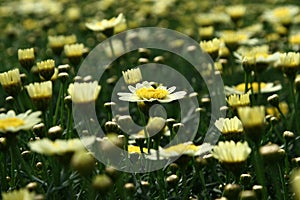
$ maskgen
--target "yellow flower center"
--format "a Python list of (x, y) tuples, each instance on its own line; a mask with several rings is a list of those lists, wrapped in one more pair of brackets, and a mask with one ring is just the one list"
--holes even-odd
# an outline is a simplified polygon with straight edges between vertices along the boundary
[(282, 9), (278, 9), (274, 10), (274, 15), (277, 17), (285, 17), (289, 15), (290, 13), (289, 9), (287, 8), (280, 8)]
[(165, 152), (172, 153), (172, 152), (183, 153), (187, 151), (189, 151), (196, 152), (198, 149), (198, 147), (193, 144), (185, 145), (187, 144), (177, 144), (179, 145), (172, 146), (165, 149)]
[[(141, 150), (139, 146), (128, 145), (128, 152), (132, 154), (132, 153), (136, 153), (141, 154)], [(143, 152), (148, 152), (148, 149), (147, 148), (143, 148)]]
[[(238, 84), (235, 88), (237, 88), (235, 89), (241, 92), (244, 92), (245, 88), (245, 83), (240, 83), (242, 84)], [(257, 82), (253, 82), (252, 84), (253, 92), (258, 92), (258, 84)], [(260, 84), (261, 88), (262, 89), (266, 87), (266, 83), (261, 82)], [(250, 83), (249, 85), (248, 83), (248, 90), (251, 86)]]
[(20, 126), (24, 124), (24, 121), (18, 118), (12, 117), (14, 118), (0, 119), (0, 129), (7, 129), (9, 127), (16, 127)]
[(136, 94), (139, 98), (144, 99), (164, 99), (169, 93), (166, 89), (158, 88), (154, 89), (156, 88), (141, 88), (136, 90)]

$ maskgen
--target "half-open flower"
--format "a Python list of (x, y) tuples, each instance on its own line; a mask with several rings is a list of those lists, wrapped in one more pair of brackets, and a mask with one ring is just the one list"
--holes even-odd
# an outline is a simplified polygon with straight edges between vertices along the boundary
[(232, 140), (236, 141), (240, 140), (242, 135), (243, 135), (243, 126), (241, 121), (235, 116), (236, 117), (230, 118), (232, 119), (226, 118), (222, 118), (218, 119), (215, 123), (215, 125), (218, 129), (225, 137), (228, 140)]
[(0, 82), (5, 92), (12, 96), (14, 96), (18, 94), (21, 88), (21, 81), (19, 69), (14, 69), (6, 72), (0, 73)]
[(251, 153), (251, 149), (248, 144), (247, 142), (239, 142), (235, 143), (234, 141), (228, 141), (222, 142), (222, 141), (218, 143), (218, 145), (213, 148), (212, 153), (213, 157), (217, 159), (221, 163), (229, 170), (238, 177), (244, 166), (245, 162), (250, 154)]
[(99, 86), (97, 81), (93, 81), (95, 82), (91, 82), (85, 83), (87, 82), (81, 83), (74, 82), (76, 83), (71, 83), (68, 88), (68, 92), (70, 95), (73, 102), (74, 103), (88, 103), (96, 101), (97, 98), (99, 94), (101, 87), (102, 86)]
[(129, 89), (131, 93), (126, 93), (120, 92), (118, 93), (119, 97), (119, 99), (123, 101), (136, 102), (143, 102), (145, 101), (150, 102), (157, 101), (163, 103), (167, 103), (172, 101), (181, 99), (186, 95), (186, 91), (180, 91), (173, 93), (174, 92), (176, 88), (175, 86), (168, 88), (164, 86), (159, 86), (155, 89), (149, 82), (145, 81), (142, 83), (137, 83), (135, 87), (129, 85), (128, 88)]
[(47, 108), (52, 96), (52, 82), (50, 81), (44, 81), (46, 82), (36, 83), (32, 83), (27, 86), (25, 86), (29, 95), (31, 100), (36, 107), (40, 110), (44, 110)]

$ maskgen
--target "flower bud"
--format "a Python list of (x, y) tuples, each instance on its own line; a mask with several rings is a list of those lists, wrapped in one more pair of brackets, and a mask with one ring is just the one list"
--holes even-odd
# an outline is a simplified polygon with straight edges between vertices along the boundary
[(252, 178), (250, 174), (241, 174), (240, 179), (240, 183), (245, 186), (249, 184), (250, 184), (251, 180), (251, 178)]
[(238, 199), (239, 194), (241, 190), (241, 187), (237, 184), (227, 184), (224, 189), (224, 191), (223, 196), (224, 196), (228, 199), (233, 199), (231, 200)]
[(105, 169), (105, 173), (113, 180), (114, 180), (114, 181), (118, 179), (120, 175), (120, 172), (115, 168), (111, 166), (107, 166)]
[(105, 127), (106, 133), (119, 133), (120, 131), (119, 126), (116, 122), (112, 121), (109, 121), (105, 123)]
[(132, 183), (126, 183), (124, 186), (124, 188), (127, 194), (130, 195), (134, 195), (136, 189), (134, 184)]
[(36, 164), (36, 168), (39, 170), (40, 170), (44, 167), (43, 166), (42, 162), (37, 162)]
[(41, 138), (45, 136), (45, 125), (44, 123), (40, 123), (33, 126), (33, 131), (35, 135)]
[(161, 63), (162, 65), (165, 61), (164, 57), (162, 56), (157, 56), (152, 60), (156, 63)]
[(71, 68), (72, 67), (68, 64), (62, 64), (64, 65), (59, 65), (58, 67), (59, 73), (64, 72), (68, 73)]
[(284, 156), (284, 154), (281, 150), (279, 146), (276, 144), (268, 144), (261, 147), (260, 147), (259, 151), (262, 156), (263, 159), (265, 164), (270, 164), (272, 165), (277, 162), (281, 161)]
[(252, 188), (253, 191), (255, 192), (257, 199), (262, 199), (262, 194), (263, 186), (261, 185), (254, 185)]
[(79, 172), (82, 176), (87, 176), (91, 174), (95, 166), (95, 160), (92, 154), (88, 152), (80, 151), (81, 152), (77, 152), (72, 156), (71, 161), (71, 167), (75, 170)]
[(48, 131), (48, 137), (52, 140), (54, 140), (60, 138), (62, 134), (63, 130), (60, 126), (55, 126), (51, 127)]
[(166, 183), (167, 181), (168, 186), (172, 188), (177, 186), (179, 179), (179, 177), (175, 174), (173, 174), (171, 175), (166, 178)]
[(0, 151), (4, 151), (8, 149), (9, 145), (8, 146), (7, 138), (4, 137), (0, 137)]
[(245, 190), (241, 192), (239, 196), (240, 196), (240, 200), (257, 200), (256, 195), (256, 193), (254, 191), (250, 190)]
[(295, 135), (293, 132), (289, 131), (284, 131), (283, 134), (284, 139), (287, 141), (292, 141), (290, 140), (294, 139)]
[(139, 55), (140, 53), (140, 58), (149, 58), (149, 57), (151, 53), (152, 52), (148, 49), (144, 48), (139, 48), (138, 51)]
[(274, 94), (270, 96), (267, 98), (267, 101), (273, 106), (277, 108), (278, 106), (279, 108), (279, 98), (278, 94)]
[(149, 60), (146, 58), (140, 58), (139, 57), (138, 62), (140, 65), (149, 63)]
[(113, 183), (110, 177), (104, 174), (100, 174), (102, 175), (97, 175), (94, 179), (92, 184), (94, 189), (100, 193), (101, 194), (105, 194), (109, 192), (112, 188), (113, 187)]
[(26, 190), (27, 188), (29, 192), (31, 192), (35, 191), (38, 185), (37, 186), (37, 182), (31, 182), (26, 185)]

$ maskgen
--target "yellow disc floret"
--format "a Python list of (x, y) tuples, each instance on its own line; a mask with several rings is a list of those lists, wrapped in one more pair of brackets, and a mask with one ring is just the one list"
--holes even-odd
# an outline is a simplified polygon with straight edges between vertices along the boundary
[(5, 129), (9, 127), (16, 127), (20, 126), (24, 124), (24, 121), (20, 119), (16, 118), (7, 118), (5, 119), (0, 119), (0, 129)]
[(136, 94), (139, 98), (144, 99), (164, 99), (169, 93), (166, 89), (160, 88), (141, 88), (136, 90)]

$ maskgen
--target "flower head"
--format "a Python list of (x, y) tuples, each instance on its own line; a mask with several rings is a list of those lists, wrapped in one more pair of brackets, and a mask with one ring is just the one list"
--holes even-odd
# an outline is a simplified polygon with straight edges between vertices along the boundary
[[(270, 83), (260, 82), (260, 85), (261, 93), (270, 93), (278, 91), (282, 89), (282, 85), (269, 82)], [(233, 87), (225, 86), (225, 92), (227, 95), (234, 94), (243, 94), (245, 91), (245, 83), (241, 83)], [(258, 93), (258, 83), (256, 82), (252, 82), (252, 84), (248, 83), (248, 87), (247, 87), (246, 91), (251, 94), (253, 90), (253, 93)]]
[(228, 141), (222, 142), (223, 141), (219, 142), (217, 146), (214, 147), (212, 153), (213, 157), (214, 157), (220, 161), (218, 162), (232, 163), (239, 162), (243, 162), (247, 159), (251, 152), (251, 148), (249, 147), (247, 142), (238, 142), (236, 143), (232, 141)]
[(246, 106), (250, 105), (250, 98), (249, 93), (245, 94), (234, 94), (230, 95), (227, 99), (228, 105), (233, 108), (242, 107), (242, 106)]
[(7, 72), (0, 73), (0, 82), (2, 86), (5, 91), (6, 92), (10, 95), (14, 96), (15, 95), (20, 91), (21, 87), (21, 81), (19, 69), (12, 69), (14, 70), (10, 70)]
[(232, 5), (234, 6), (230, 6), (226, 7), (226, 13), (230, 16), (232, 20), (236, 20), (239, 19), (245, 15), (246, 11), (246, 7), (243, 5)]
[(63, 155), (69, 153), (73, 153), (79, 151), (84, 151), (85, 147), (80, 139), (76, 138), (67, 140), (58, 139), (54, 141), (51, 140), (47, 138), (45, 138), (38, 140), (29, 142), (29, 146), (32, 152), (33, 151), (41, 154), (48, 155)]
[(46, 82), (36, 83), (32, 83), (27, 86), (25, 86), (30, 97), (32, 101), (36, 106), (39, 110), (44, 110), (42, 109), (47, 108), (49, 102), (52, 96), (52, 82), (50, 81), (44, 81)]
[(6, 113), (1, 113), (0, 116), (0, 132), (4, 133), (9, 132), (17, 132), (20, 130), (27, 130), (31, 129), (34, 125), (40, 122), (41, 120), (39, 117), (41, 114), (40, 110), (32, 113), (31, 110), (26, 111), (25, 113), (21, 113), (17, 115), (16, 114), (13, 110), (11, 110)]
[(48, 80), (52, 77), (55, 71), (55, 61), (52, 59), (47, 59), (49, 60), (42, 61), (37, 63), (37, 67), (40, 75), (44, 78)]
[(155, 89), (149, 82), (145, 81), (142, 83), (137, 83), (135, 87), (129, 85), (128, 88), (131, 92), (132, 93), (125, 93), (119, 92), (118, 95), (120, 96), (119, 99), (124, 101), (135, 102), (142, 102), (147, 101), (149, 102), (158, 101), (162, 103), (167, 103), (176, 100), (181, 99), (185, 96), (186, 92), (184, 91), (180, 91), (173, 93), (175, 91), (176, 87), (174, 86), (167, 89), (167, 87), (163, 86), (159, 86)]
[(159, 159), (166, 159), (175, 158), (183, 155), (188, 156), (198, 156), (204, 153), (209, 151), (211, 148), (211, 146), (210, 145), (206, 143), (202, 145), (198, 146), (194, 144), (191, 142), (184, 142), (186, 143), (181, 143), (164, 148), (160, 147), (159, 148), (158, 150), (150, 149), (150, 155), (147, 156), (147, 158), (155, 160), (157, 159), (157, 151), (159, 151)]
[(87, 28), (93, 31), (104, 31), (108, 29), (112, 29), (118, 27), (116, 26), (121, 26), (125, 24), (126, 22), (126, 20), (123, 14), (124, 13), (120, 13), (117, 17), (118, 18), (114, 17), (110, 19), (109, 20), (105, 19), (101, 21), (95, 21), (87, 23), (85, 25)]
[(218, 55), (218, 53), (221, 43), (221, 41), (219, 39), (215, 38), (214, 39), (207, 41), (201, 41), (200, 43), (200, 47), (206, 52), (210, 55), (211, 55), (214, 60)]
[(299, 200), (300, 198), (300, 189), (299, 191), (300, 185), (300, 169), (298, 168), (299, 169), (295, 169), (292, 174), (291, 180), (291, 184), (293, 191), (294, 193), (295, 191), (295, 197), (296, 197), (295, 199)]
[(34, 52), (34, 48), (31, 48), (27, 49), (18, 49), (18, 59), (23, 68), (29, 69), (33, 66), (35, 57)]
[(242, 107), (238, 108), (238, 114), (245, 130), (246, 134), (249, 138), (255, 142), (259, 142), (263, 133), (265, 118), (265, 107), (263, 106), (256, 106), (254, 107)]
[[(235, 116), (235, 117), (230, 119), (228, 118), (222, 118), (218, 119), (215, 123), (215, 125), (224, 136), (230, 136), (230, 138), (234, 138), (235, 136), (240, 136), (243, 132), (243, 126), (241, 121)], [(238, 138), (240, 137), (236, 137)]]
[(76, 35), (72, 35), (74, 34), (66, 36), (62, 35), (52, 36), (48, 36), (48, 44), (55, 54), (60, 55), (64, 47), (64, 45), (68, 45), (76, 43), (77, 41)]
[(124, 72), (123, 70), (122, 72), (125, 83), (130, 84), (135, 84), (141, 81), (142, 80), (142, 76), (140, 68), (136, 68), (134, 69), (130, 69)]
[(92, 102), (96, 100), (99, 94), (101, 87), (102, 86), (99, 86), (97, 81), (93, 81), (95, 82), (83, 83), (77, 83), (77, 82), (70, 84), (68, 88), (68, 92), (70, 95), (74, 103), (87, 103)]
[(35, 199), (35, 192), (30, 192), (26, 189), (21, 189), (19, 190), (14, 190), (6, 193), (2, 193), (3, 197), (4, 200), (31, 200)]
[[(138, 153), (136, 154), (141, 154), (142, 152), (141, 152), (141, 148), (139, 146), (129, 145), (128, 146), (128, 153), (131, 154)], [(143, 153), (147, 153), (148, 151), (148, 149), (147, 148), (143, 148), (142, 150), (143, 150)]]
[(281, 67), (286, 75), (290, 78), (290, 77), (294, 79), (297, 73), (300, 63), (300, 54), (295, 52), (289, 52), (287, 53), (282, 53), (280, 54), (280, 58), (278, 61), (277, 66)]
[(260, 125), (264, 123), (265, 115), (265, 110), (264, 106), (257, 106), (253, 107), (244, 107), (238, 108), (238, 113), (241, 120), (244, 126), (253, 126)]
[(68, 44), (64, 46), (64, 50), (66, 55), (68, 58), (71, 57), (81, 57), (83, 53), (84, 47), (84, 45), (82, 44)]
[(284, 25), (288, 25), (292, 23), (293, 18), (299, 13), (299, 9), (297, 6), (291, 5), (286, 5), (288, 6), (283, 6), (277, 7), (272, 10), (267, 10), (262, 16), (263, 20), (273, 23), (279, 23)]

